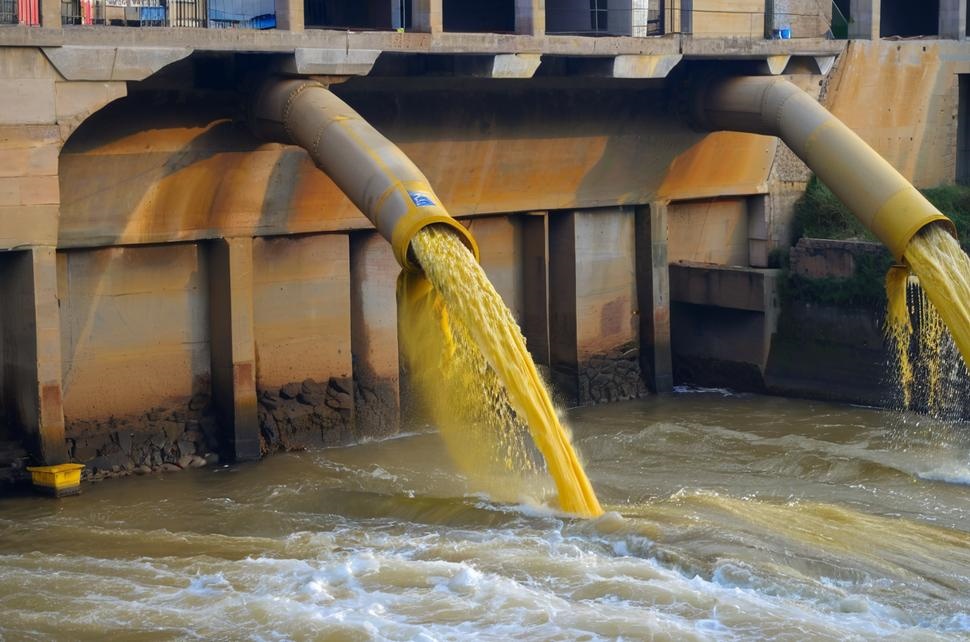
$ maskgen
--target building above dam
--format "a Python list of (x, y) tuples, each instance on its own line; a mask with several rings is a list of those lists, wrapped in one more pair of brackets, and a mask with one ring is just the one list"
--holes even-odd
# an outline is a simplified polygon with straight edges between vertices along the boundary
[(791, 243), (792, 206), (804, 191), (811, 173), (778, 139), (764, 135), (700, 131), (691, 114), (691, 83), (715, 75), (784, 76), (812, 95), (920, 188), (970, 180), (970, 64), (966, 1), (806, 0), (0, 0), (0, 471), (23, 462), (83, 462), (96, 469), (162, 466), (211, 452), (245, 461), (276, 450), (328, 446), (394, 433), (417, 413), (399, 358), (395, 293), (398, 270), (390, 246), (303, 149), (254, 134), (251, 103), (256, 88), (271, 78), (312, 78), (327, 86), (405, 152), (427, 176), (446, 207), (476, 236), (485, 270), (515, 315), (563, 406), (610, 402), (671, 389), (676, 353), (699, 365), (712, 360), (741, 364), (742, 377), (764, 378), (778, 312), (775, 255)]

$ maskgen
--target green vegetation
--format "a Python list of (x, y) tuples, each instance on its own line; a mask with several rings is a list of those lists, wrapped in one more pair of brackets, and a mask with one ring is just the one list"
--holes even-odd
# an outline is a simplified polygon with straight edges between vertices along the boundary
[[(794, 242), (803, 237), (839, 240), (859, 240), (876, 241), (875, 237), (857, 220), (845, 206), (823, 183), (813, 176), (803, 196), (796, 204), (793, 224)], [(922, 190), (927, 199), (942, 212), (953, 220), (957, 228), (964, 249), (970, 252), (970, 187), (958, 185), (946, 185), (938, 187)]]
[[(771, 257), (785, 272), (781, 281), (781, 296), (783, 301), (799, 301), (842, 306), (847, 305), (884, 309), (886, 298), (884, 287), (885, 275), (893, 261), (888, 251), (880, 254), (861, 254), (855, 257), (855, 274), (850, 278), (808, 279), (789, 272), (787, 253), (777, 253)], [(796, 203), (793, 224), (794, 242), (803, 237), (839, 240), (859, 240), (876, 242), (876, 240), (822, 182), (813, 176), (803, 197)], [(955, 223), (964, 249), (970, 253), (970, 188), (957, 185), (946, 185), (922, 191), (928, 200)]]
[(783, 301), (798, 301), (841, 306), (870, 307), (880, 310), (886, 307), (885, 276), (894, 261), (888, 251), (880, 254), (863, 254), (855, 257), (855, 272), (852, 277), (843, 279), (835, 278), (810, 279), (787, 271), (781, 280), (780, 295)]
[(939, 187), (923, 190), (924, 194), (928, 200), (955, 223), (963, 249), (970, 254), (970, 187), (959, 185), (945, 185)]
[(839, 240), (859, 240), (876, 241), (872, 235), (831, 191), (813, 175), (804, 194), (795, 205), (793, 224), (794, 242), (803, 237)]

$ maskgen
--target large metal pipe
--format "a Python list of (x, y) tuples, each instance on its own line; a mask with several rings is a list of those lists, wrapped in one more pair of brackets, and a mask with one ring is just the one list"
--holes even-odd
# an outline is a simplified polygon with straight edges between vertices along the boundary
[(857, 135), (809, 95), (785, 79), (765, 77), (742, 77), (710, 80), (697, 83), (692, 92), (692, 114), (698, 125), (709, 130), (726, 130), (769, 135), (779, 137), (889, 249), (898, 261), (902, 261), (904, 251), (915, 234), (930, 223), (942, 223), (955, 235), (955, 226), (894, 168)]
[(317, 167), (324, 171), (391, 244), (397, 261), (406, 270), (420, 270), (410, 250), (411, 241), (421, 228), (435, 224), (444, 225), (454, 230), (478, 260), (479, 256), (477, 245), (468, 230), (448, 214), (426, 177), (402, 151), (367, 122), (354, 110), (320, 83), (306, 80), (275, 80), (264, 85), (257, 95), (251, 115), (252, 125), (257, 134), (265, 138), (299, 145), (307, 150)]

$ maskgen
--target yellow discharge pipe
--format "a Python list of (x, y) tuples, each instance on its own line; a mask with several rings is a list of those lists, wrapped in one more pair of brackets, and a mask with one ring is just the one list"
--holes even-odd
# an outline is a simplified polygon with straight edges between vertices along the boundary
[(786, 79), (765, 77), (741, 77), (711, 80), (697, 84), (692, 94), (692, 114), (698, 124), (708, 130), (726, 130), (775, 136), (781, 139), (890, 250), (897, 261), (902, 262), (905, 250), (917, 232), (932, 223), (941, 223), (955, 236), (955, 226), (894, 168), (857, 135), (809, 95)]
[(410, 244), (416, 233), (428, 225), (441, 224), (453, 230), (478, 260), (479, 256), (477, 245), (467, 229), (448, 214), (426, 177), (400, 149), (368, 123), (354, 110), (320, 83), (306, 80), (275, 80), (264, 85), (257, 95), (252, 114), (252, 126), (259, 136), (298, 145), (307, 151), (318, 168), (324, 171), (391, 244), (397, 261), (405, 270), (420, 270), (410, 250)]

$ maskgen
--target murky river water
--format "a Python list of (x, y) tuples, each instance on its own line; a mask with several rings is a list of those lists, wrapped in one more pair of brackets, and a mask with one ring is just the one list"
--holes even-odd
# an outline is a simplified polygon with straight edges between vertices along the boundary
[(234, 639), (433, 640), (755, 639), (956, 639), (970, 636), (970, 430), (873, 410), (773, 398), (692, 393), (572, 412), (570, 423), (607, 516), (591, 522), (566, 518), (531, 504), (499, 505), (471, 493), (448, 463), (437, 434), (421, 433), (345, 449), (277, 456), (257, 465), (199, 470), (85, 486), (83, 496), (57, 501), (21, 497), (0, 499), (0, 639)]

